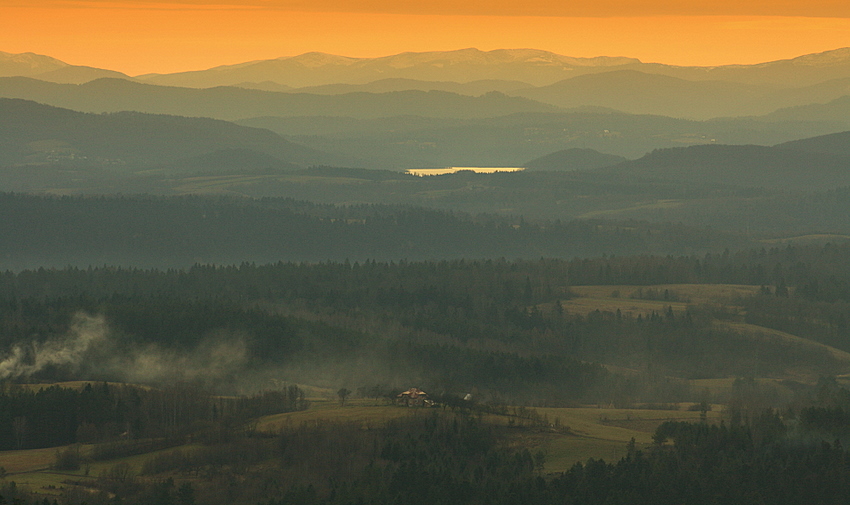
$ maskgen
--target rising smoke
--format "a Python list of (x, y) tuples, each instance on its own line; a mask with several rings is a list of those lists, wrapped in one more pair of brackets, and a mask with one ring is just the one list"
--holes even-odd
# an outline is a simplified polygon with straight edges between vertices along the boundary
[(0, 379), (14, 379), (25, 378), (42, 371), (48, 367), (55, 366), (77, 370), (82, 366), (86, 357), (92, 348), (103, 343), (107, 340), (107, 326), (103, 317), (79, 313), (73, 317), (68, 335), (64, 338), (42, 342), (32, 342), (14, 345), (9, 354), (0, 363)]
[(0, 380), (29, 381), (100, 380), (162, 386), (180, 382), (191, 382), (222, 394), (250, 394), (283, 383), (311, 384), (334, 391), (341, 385), (352, 387), (360, 385), (422, 383), (420, 373), (412, 367), (406, 367), (400, 376), (398, 367), (390, 369), (385, 363), (396, 360), (382, 349), (367, 350), (343, 356), (290, 355), (284, 363), (270, 363), (261, 359), (252, 359), (249, 343), (251, 338), (242, 332), (223, 329), (206, 334), (193, 349), (174, 349), (155, 344), (138, 342), (128, 335), (112, 331), (105, 316), (79, 313), (73, 317), (67, 334), (60, 338), (16, 344), (3, 355), (0, 350)]
[(206, 336), (193, 350), (181, 352), (162, 348), (154, 344), (142, 345), (129, 342), (118, 343), (111, 333), (104, 316), (78, 313), (72, 319), (67, 335), (43, 342), (33, 341), (14, 345), (4, 356), (0, 355), (0, 380), (26, 380), (49, 369), (62, 370), (64, 375), (84, 380), (92, 379), (151, 384), (179, 381), (188, 381), (208, 383), (220, 382), (239, 375), (248, 366), (249, 355), (245, 336), (232, 332), (219, 332)]

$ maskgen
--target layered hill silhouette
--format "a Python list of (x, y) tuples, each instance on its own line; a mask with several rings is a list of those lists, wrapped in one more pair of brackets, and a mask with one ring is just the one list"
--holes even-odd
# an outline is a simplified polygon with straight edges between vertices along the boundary
[(454, 51), (428, 52), (416, 53), (410, 52), (376, 58), (354, 58), (315, 52), (289, 57), (216, 67), (208, 70), (167, 74), (154, 74), (138, 76), (140, 80), (157, 84), (197, 87), (228, 86), (239, 83), (269, 81), (296, 87), (343, 83), (362, 84), (385, 78), (399, 78), (432, 81), (447, 81), (466, 82), (485, 79), (508, 80), (518, 79), (535, 85), (546, 84), (597, 69), (640, 62), (636, 59), (617, 57), (575, 58), (535, 49), (504, 49), (489, 51), (468, 48)]
[(787, 88), (714, 80), (688, 80), (677, 77), (650, 73), (630, 69), (585, 75), (565, 80), (548, 86), (519, 89), (510, 93), (566, 108), (581, 106), (600, 106), (637, 114), (649, 114), (706, 119), (717, 117), (757, 115), (767, 114), (781, 108), (828, 101), (847, 95), (850, 90), (850, 77), (832, 80), (800, 88)]
[(750, 118), (697, 121), (650, 115), (627, 114), (602, 108), (579, 108), (553, 113), (522, 113), (490, 118), (427, 118), (412, 116), (372, 119), (328, 117), (261, 117), (239, 120), (239, 124), (270, 129), (290, 139), (319, 150), (347, 154), (370, 160), (369, 167), (377, 168), (461, 166), (520, 166), (533, 159), (564, 149), (592, 149), (600, 152), (636, 159), (655, 149), (714, 143), (769, 145), (848, 129), (831, 122), (797, 121), (779, 122)]
[(70, 163), (80, 165), (117, 167), (127, 165), (139, 166), (169, 164), (188, 167), (199, 166), (264, 166), (282, 168), (339, 161), (333, 157), (293, 143), (268, 130), (246, 127), (219, 120), (125, 112), (102, 114), (83, 113), (18, 99), (0, 99), (0, 164), (43, 164)]
[(813, 153), (834, 155), (844, 157), (850, 157), (850, 131), (843, 132), (810, 138), (787, 142), (776, 146), (778, 148)]
[(792, 121), (813, 123), (818, 122), (825, 124), (832, 124), (841, 129), (845, 129), (850, 128), (850, 95), (835, 99), (826, 103), (815, 103), (806, 105), (784, 108), (764, 116), (763, 120), (779, 123)]
[(375, 118), (403, 115), (414, 115), (426, 117), (492, 117), (521, 112), (541, 112), (556, 111), (556, 107), (519, 97), (510, 97), (498, 92), (491, 92), (478, 97), (474, 97), (441, 91), (421, 91), (415, 90), (384, 93), (349, 93), (341, 95), (321, 95), (302, 93), (271, 92), (232, 87), (201, 89), (151, 85), (119, 79), (99, 79), (79, 85), (49, 83), (25, 77), (0, 77), (0, 97), (25, 99), (86, 112), (115, 112), (128, 110), (152, 113), (216, 118), (230, 120), (269, 115), (282, 117), (299, 116), (340, 116)]
[[(349, 84), (341, 83), (288, 89), (300, 93), (325, 94), (342, 94), (356, 92), (382, 93), (398, 91), (414, 90), (425, 91), (441, 91), (472, 96), (479, 96), (488, 92), (495, 91), (507, 94), (513, 94), (520, 90), (534, 87), (530, 84), (515, 80), (498, 80), (494, 79), (466, 82), (442, 81), (434, 81), (400, 78), (386, 78), (363, 84)], [(257, 89), (263, 89), (262, 84), (248, 85), (243, 83), (235, 86)], [(278, 85), (277, 90), (267, 84), (267, 90), (274, 91), (287, 91)]]
[(198, 87), (207, 87), (266, 81), (297, 87), (344, 83), (363, 84), (381, 79), (398, 78), (432, 81), (454, 81), (463, 83), (482, 79), (519, 80), (537, 86), (543, 86), (576, 76), (618, 70), (636, 70), (644, 73), (659, 74), (691, 81), (724, 81), (754, 85), (768, 85), (774, 87), (802, 87), (850, 75), (850, 49), (846, 48), (754, 65), (730, 65), (710, 67), (686, 67), (643, 62), (633, 58), (616, 57), (574, 58), (536, 49), (505, 49), (488, 51), (469, 48), (455, 51), (406, 53), (377, 58), (354, 58), (317, 53), (217, 67), (203, 71), (137, 76), (142, 80), (159, 84)]
[[(45, 55), (0, 53), (0, 76), (29, 77), (57, 83), (83, 83), (106, 77), (174, 87), (213, 88), (231, 86), (258, 91), (299, 93), (298, 101), (319, 111), (310, 115), (327, 114), (323, 104), (300, 94), (345, 95), (357, 92), (378, 93), (417, 91), (439, 91), (476, 96), (492, 91), (529, 98), (561, 107), (602, 106), (633, 113), (666, 115), (689, 118), (760, 115), (782, 108), (827, 102), (850, 94), (850, 49), (846, 48), (755, 65), (732, 65), (712, 67), (681, 67), (617, 57), (575, 58), (533, 49), (511, 49), (484, 51), (471, 48), (456, 51), (405, 53), (378, 58), (355, 58), (317, 53), (217, 67), (206, 70), (168, 74), (152, 74), (131, 78), (118, 72), (70, 65)], [(426, 98), (416, 97), (431, 109), (435, 104)], [(211, 113), (199, 114), (188, 114), (232, 118)], [(387, 105), (363, 99), (371, 106)], [(432, 115), (445, 115), (438, 106)], [(278, 111), (272, 115), (301, 115)], [(4, 95), (39, 100), (33, 96)]]
[[(850, 48), (762, 64), (713, 67), (679, 67), (645, 63), (629, 58), (573, 58), (532, 49), (487, 51), (469, 50), (401, 54), (378, 58), (350, 58), (316, 53), (179, 74), (94, 79), (84, 83), (91, 70), (40, 55), (0, 53), (1, 97), (24, 99), (82, 112), (112, 114), (101, 121), (152, 121), (146, 114), (237, 120), (241, 126), (270, 129), (265, 140), (210, 140), (209, 132), (177, 132), (174, 118), (144, 134), (136, 127), (115, 126), (84, 141), (68, 133), (21, 143), (15, 131), (5, 140), (4, 163), (46, 162), (46, 157), (80, 161), (71, 155), (100, 160), (105, 164), (174, 163), (188, 170), (232, 170), (240, 164), (250, 170), (276, 169), (315, 164), (349, 165), (398, 170), (415, 167), (519, 165), (562, 150), (568, 158), (583, 149), (634, 159), (656, 149), (665, 149), (635, 163), (634, 175), (646, 170), (646, 177), (686, 177), (684, 169), (667, 173), (660, 166), (710, 167), (712, 156), (742, 166), (773, 167), (779, 175), (800, 163), (839, 168), (842, 156), (830, 151), (774, 157), (770, 145), (847, 130), (850, 104)], [(708, 178), (734, 185), (747, 177), (730, 173), (727, 162)], [(583, 164), (554, 156), (548, 169), (600, 167), (600, 163)], [(746, 117), (691, 120), (732, 114)], [(118, 131), (138, 137), (121, 141)], [(680, 147), (700, 145), (685, 153)], [(825, 178), (840, 177), (840, 169)], [(81, 82), (74, 85), (49, 80)], [(739, 145), (721, 148), (711, 144)]]
[(629, 161), (601, 170), (623, 176), (649, 178), (655, 180), (792, 190), (824, 190), (850, 185), (850, 132), (835, 134), (789, 142), (772, 147), (748, 145), (737, 146), (725, 145), (705, 145), (654, 151), (637, 160)]
[(128, 75), (115, 71), (85, 66), (71, 65), (51, 57), (31, 53), (13, 54), (0, 51), (0, 77), (18, 76), (31, 77), (45, 81), (59, 83), (72, 83), (76, 84), (88, 82), (95, 79), (108, 77), (130, 79)]
[[(486, 175), (463, 172), (451, 176), (417, 177), (382, 170), (324, 167), (302, 168), (317, 165), (346, 165), (321, 152), (287, 141), (269, 130), (239, 126), (225, 121), (127, 112), (103, 114), (82, 113), (20, 100), (0, 99), (0, 191), (72, 194), (234, 194), (253, 198), (284, 197), (330, 204), (412, 204), (473, 214), (502, 213), (534, 219), (613, 219), (679, 223), (739, 231), (746, 226), (773, 234), (850, 233), (846, 210), (850, 183), (850, 132), (795, 141), (773, 146), (711, 144), (658, 150), (632, 161), (588, 149), (547, 149), (539, 160), (532, 155), (518, 162), (531, 168), (523, 172)], [(480, 137), (487, 138), (495, 159), (508, 157), (515, 148), (542, 134), (535, 130), (525, 137), (526, 125), (522, 116), (507, 116), (494, 122), (503, 130), (496, 136), (492, 119), (478, 123)], [(437, 118), (432, 120), (446, 143), (461, 130), (440, 129)], [(369, 122), (354, 120), (346, 128), (360, 128)], [(514, 136), (514, 145), (500, 146), (499, 142)], [(563, 123), (556, 122), (551, 132), (563, 131)], [(592, 120), (601, 121), (606, 116), (596, 113)], [(633, 115), (636, 130), (643, 124)], [(412, 150), (424, 151), (425, 146), (411, 146)], [(616, 242), (617, 234), (605, 235)]]
[(528, 170), (568, 171), (583, 170), (591, 170), (613, 166), (626, 161), (624, 157), (602, 153), (591, 149), (573, 148), (555, 152), (527, 162), (523, 166)]

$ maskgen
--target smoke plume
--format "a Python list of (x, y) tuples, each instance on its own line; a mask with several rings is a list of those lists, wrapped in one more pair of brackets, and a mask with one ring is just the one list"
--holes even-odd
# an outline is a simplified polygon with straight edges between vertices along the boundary
[(61, 366), (75, 370), (79, 369), (90, 349), (105, 342), (107, 338), (107, 326), (103, 318), (82, 314), (76, 314), (73, 318), (68, 335), (64, 338), (42, 342), (33, 342), (13, 346), (9, 354), (0, 363), (0, 379), (14, 379), (30, 376), (50, 366)]

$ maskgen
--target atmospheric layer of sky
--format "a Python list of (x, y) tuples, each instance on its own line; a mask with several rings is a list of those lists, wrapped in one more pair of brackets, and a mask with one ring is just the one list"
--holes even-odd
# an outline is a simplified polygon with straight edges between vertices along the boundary
[(712, 65), (762, 62), (850, 46), (850, 3), (845, 0), (723, 0), (709, 1), (653, 0), (526, 0), (434, 0), (427, 2), (404, 2), (393, 0), (0, 0), (0, 51), (12, 53), (30, 52), (49, 55), (73, 64), (113, 69), (132, 75), (173, 72), (318, 51), (356, 57), (382, 56), (407, 51), (450, 50), (471, 47), (487, 50), (502, 48), (538, 48), (570, 56), (631, 56), (647, 61), (684, 65)]

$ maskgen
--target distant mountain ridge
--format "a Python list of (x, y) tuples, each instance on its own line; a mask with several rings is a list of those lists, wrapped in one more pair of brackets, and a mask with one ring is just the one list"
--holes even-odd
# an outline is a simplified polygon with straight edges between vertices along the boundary
[(537, 86), (547, 85), (576, 76), (615, 70), (635, 70), (650, 74), (659, 74), (691, 81), (719, 80), (743, 84), (794, 87), (807, 86), (833, 79), (850, 76), (850, 47), (753, 65), (729, 65), (709, 67), (667, 65), (659, 63), (645, 63), (635, 58), (613, 57), (575, 58), (537, 49), (504, 49), (489, 51), (468, 48), (454, 51), (405, 53), (376, 58), (353, 58), (321, 53), (308, 53), (296, 56), (242, 63), (198, 71), (137, 76), (141, 80), (152, 83), (193, 87), (205, 87), (269, 81), (294, 87), (318, 86), (325, 84), (363, 84), (386, 78), (401, 78), (431, 81), (452, 81), (463, 83), (478, 80), (519, 80)]
[(69, 66), (68, 64), (54, 58), (33, 53), (27, 53), (13, 54), (0, 51), (0, 76), (26, 76), (30, 77)]
[[(265, 89), (271, 91), (290, 91), (300, 93), (322, 94), (331, 95), (358, 92), (381, 93), (412, 90), (427, 91), (441, 91), (471, 96), (479, 96), (488, 92), (495, 91), (507, 94), (514, 94), (519, 90), (534, 87), (529, 84), (521, 81), (511, 80), (481, 80), (462, 83), (451, 81), (429, 81), (400, 78), (386, 78), (363, 84), (329, 84), (318, 86), (285, 89), (280, 87), (274, 88), (266, 84)], [(253, 85), (240, 84), (235, 87), (246, 87), (250, 89), (263, 89), (263, 83), (257, 83)]]
[(385, 78), (404, 78), (408, 79), (465, 82), (488, 79), (505, 80), (521, 80), (537, 85), (556, 81), (571, 76), (576, 69), (604, 68), (640, 62), (635, 58), (618, 57), (574, 58), (536, 49), (504, 49), (489, 51), (468, 48), (452, 51), (405, 53), (375, 58), (353, 58), (314, 52), (295, 56), (216, 67), (206, 70), (168, 74), (153, 74), (138, 76), (140, 80), (157, 84), (196, 87), (226, 86), (244, 82), (258, 82), (269, 81), (296, 87), (317, 86), (327, 84), (363, 84)]
[(234, 167), (269, 168), (284, 169), (339, 161), (339, 159), (290, 142), (267, 130), (242, 126), (220, 120), (123, 112), (108, 114), (88, 114), (17, 99), (0, 99), (0, 164), (15, 165), (49, 165), (64, 164), (107, 167), (162, 165), (193, 168), (213, 165), (212, 159)]
[[(453, 51), (405, 53), (377, 58), (356, 58), (318, 53), (220, 66), (205, 70), (167, 74), (150, 74), (133, 78), (117, 72), (67, 64), (53, 58), (31, 54), (14, 55), (0, 52), (0, 79), (26, 78), (61, 84), (83, 84), (88, 87), (77, 90), (52, 91), (50, 98), (36, 93), (47, 88), (32, 81), (23, 85), (24, 91), (10, 91), (6, 82), (0, 96), (37, 100), (59, 106), (91, 111), (139, 110), (149, 112), (241, 119), (256, 116), (363, 116), (382, 117), (399, 114), (445, 117), (493, 115), (545, 110), (540, 104), (569, 108), (595, 106), (636, 114), (648, 114), (693, 119), (765, 115), (781, 109), (826, 103), (850, 95), (850, 48), (841, 49), (754, 65), (732, 65), (712, 67), (683, 67), (646, 62), (624, 57), (575, 58), (535, 49), (510, 49), (483, 51), (472, 48)], [(437, 101), (436, 95), (418, 96), (415, 92), (439, 92), (476, 97), (495, 91), (516, 99), (522, 98), (537, 101), (537, 108), (516, 102), (498, 112), (468, 112), (479, 105), (463, 104), (456, 99), (444, 110), (447, 96)], [(108, 104), (111, 97), (131, 90), (141, 96), (123, 99), (120, 104)], [(95, 96), (78, 105), (70, 95), (101, 94), (100, 104), (94, 105)], [(259, 95), (260, 91), (298, 96), (286, 98)], [(166, 101), (180, 93), (180, 109)], [(226, 87), (255, 92), (250, 96), (243, 92), (221, 90)], [(360, 105), (351, 105), (354, 93), (365, 94), (356, 99)], [(171, 91), (141, 88), (142, 83)], [(196, 89), (196, 95), (180, 90)], [(56, 98), (56, 94), (66, 95), (67, 100)], [(103, 89), (95, 92), (95, 83)]]
[[(467, 48), (452, 51), (408, 52), (374, 58), (356, 58), (315, 52), (266, 60), (259, 60), (195, 71), (135, 76), (138, 80), (155, 84), (202, 88), (257, 83), (272, 83), (296, 88), (332, 84), (363, 84), (390, 78), (465, 83), (478, 80), (518, 80), (537, 86), (544, 86), (576, 76), (613, 70), (634, 70), (649, 74), (658, 74), (693, 81), (710, 80), (779, 87), (801, 87), (850, 76), (850, 48), (843, 48), (786, 59), (749, 65), (728, 65), (704, 67), (667, 65), (660, 63), (645, 63), (635, 58), (602, 56), (589, 58), (570, 57), (539, 49), (501, 49), (489, 51)], [(106, 76), (130, 79), (127, 75), (109, 70), (70, 65), (53, 58), (30, 53), (14, 54), (0, 52), (0, 76), (23, 76), (58, 82), (80, 82)], [(75, 71), (70, 73), (66, 67), (75, 67)]]
[(117, 79), (100, 79), (79, 85), (50, 83), (23, 77), (0, 77), (0, 97), (30, 100), (86, 112), (108, 112), (131, 111), (233, 120), (268, 115), (283, 117), (302, 116), (340, 116), (376, 118), (403, 115), (416, 115), (426, 117), (492, 117), (522, 112), (555, 112), (557, 107), (520, 97), (511, 97), (495, 91), (476, 97), (440, 91), (427, 91), (410, 90), (376, 94), (362, 92), (339, 95), (322, 95), (288, 92), (272, 92), (231, 87), (221, 87), (201, 89), (156, 85)]
[(0, 77), (30, 77), (49, 82), (75, 84), (85, 83), (95, 79), (107, 77), (131, 79), (125, 74), (115, 71), (84, 66), (71, 65), (51, 57), (29, 53), (13, 54), (0, 51)]

